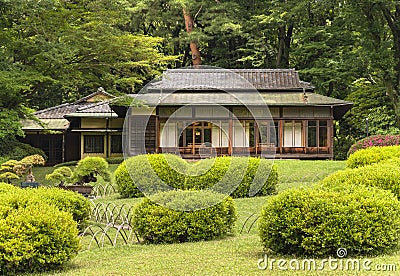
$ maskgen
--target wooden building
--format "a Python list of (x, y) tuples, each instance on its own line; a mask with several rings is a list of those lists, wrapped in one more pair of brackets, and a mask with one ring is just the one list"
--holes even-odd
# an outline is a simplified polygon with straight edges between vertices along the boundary
[(79, 160), (87, 156), (92, 156), (111, 157), (122, 156), (122, 131), (124, 118), (118, 118), (117, 114), (113, 112), (108, 103), (114, 96), (105, 92), (103, 88), (99, 88), (96, 92), (89, 95), (73, 103), (68, 103), (35, 112), (35, 116), (41, 121), (41, 124), (30, 120), (23, 121), (23, 129), (26, 135), (23, 141), (35, 147), (43, 149), (48, 157), (47, 165), (51, 165), (63, 162), (75, 160)]
[(199, 158), (202, 152), (212, 151), (218, 155), (236, 155), (269, 156), (274, 155), (278, 158), (325, 159), (333, 158), (334, 119), (339, 119), (352, 107), (352, 103), (314, 93), (314, 87), (300, 80), (297, 72), (292, 69), (246, 69), (234, 70), (212, 69), (172, 69), (165, 72), (160, 80), (150, 83), (140, 94), (131, 96), (147, 104), (147, 108), (135, 107), (130, 109), (127, 118), (128, 132), (127, 147), (129, 155), (152, 152), (165, 152), (179, 154), (187, 158)]
[(297, 72), (292, 69), (245, 69), (235, 70), (213, 69), (172, 69), (164, 72), (160, 79), (150, 83), (138, 94), (129, 95), (144, 104), (137, 107), (126, 108), (109, 104), (115, 97), (107, 93), (101, 88), (96, 92), (73, 103), (68, 103), (36, 112), (35, 115), (41, 120), (42, 124), (32, 121), (24, 121), (25, 142), (44, 150), (49, 157), (48, 164), (54, 164), (67, 161), (78, 160), (87, 156), (101, 156), (105, 157), (122, 156), (122, 149), (125, 145), (125, 155), (165, 152), (179, 154), (185, 158), (200, 158), (205, 155), (213, 153), (217, 155), (247, 155), (269, 157), (273, 155), (277, 158), (324, 159), (333, 159), (334, 120), (339, 119), (352, 107), (352, 103), (314, 93), (314, 88), (311, 84), (300, 80)]

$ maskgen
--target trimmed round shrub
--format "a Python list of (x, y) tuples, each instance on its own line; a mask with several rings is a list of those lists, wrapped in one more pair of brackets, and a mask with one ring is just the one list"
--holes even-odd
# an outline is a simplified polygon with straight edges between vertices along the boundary
[(126, 165), (126, 161), (123, 161), (117, 168), (114, 173), (114, 181), (118, 187), (118, 191), (122, 197), (127, 198), (131, 198), (142, 197), (144, 196), (142, 192), (138, 189), (133, 180), (127, 169)]
[(77, 181), (81, 184), (85, 183), (96, 182), (97, 180), (96, 176), (100, 176), (106, 181), (110, 181), (111, 175), (109, 169), (109, 165), (106, 160), (102, 157), (86, 157), (79, 161), (71, 177), (73, 179)]
[(353, 169), (349, 169), (338, 171), (328, 176), (320, 181), (321, 185), (331, 188), (340, 185), (359, 185), (372, 186), (390, 191), (394, 194), (400, 199), (400, 166), (393, 161), (389, 163), (380, 163), (357, 168)]
[(162, 191), (171, 190), (172, 188), (183, 188), (185, 179), (185, 174), (187, 163), (178, 156), (170, 154), (150, 154), (146, 155), (139, 155), (126, 159), (117, 169), (114, 174), (116, 184), (118, 188), (118, 191), (122, 197), (137, 197), (144, 196), (140, 189), (143, 189), (150, 194), (154, 194)]
[(78, 252), (80, 245), (78, 234), (77, 224), (73, 219), (71, 214), (60, 210), (56, 207), (34, 199), (30, 199), (27, 193), (0, 193), (0, 274), (17, 274), (23, 272), (34, 272), (48, 270), (52, 269), (61, 265), (73, 258)]
[(372, 187), (352, 185), (352, 186), (340, 185), (331, 190), (320, 187), (312, 189), (290, 189), (286, 191), (268, 199), (262, 210), (258, 225), (260, 237), (265, 248), (280, 254), (289, 254), (324, 257), (335, 256), (338, 248), (346, 248), (350, 255), (365, 255), (386, 253), (397, 249), (400, 239), (400, 203), (394, 195), (388, 191)]
[[(185, 187), (187, 189), (199, 190), (213, 187), (213, 190), (222, 193), (226, 193), (233, 190), (231, 196), (234, 198), (240, 198), (252, 196), (252, 189), (258, 190), (255, 195), (259, 196), (272, 194), (276, 192), (276, 187), (278, 179), (277, 167), (269, 160), (251, 157), (218, 157), (213, 159), (206, 159), (192, 165), (188, 169), (188, 176), (186, 180)], [(237, 186), (235, 190), (234, 184)], [(253, 189), (250, 188), (254, 185)]]
[(71, 213), (74, 220), (78, 223), (79, 229), (83, 230), (85, 228), (90, 217), (91, 209), (90, 201), (82, 195), (75, 192), (57, 188), (40, 188), (36, 189), (28, 189), (26, 193), (29, 193), (32, 198), (37, 197), (37, 200), (47, 203), (47, 204), (56, 206), (60, 211), (65, 211)]
[(61, 211), (65, 211), (71, 214), (74, 220), (78, 223), (79, 229), (83, 229), (90, 216), (91, 210), (91, 206), (89, 200), (83, 196), (75, 192), (65, 190), (57, 188), (48, 188), (42, 187), (35, 189), (22, 189), (9, 184), (4, 183), (0, 183), (0, 194), (7, 194), (14, 195), (17, 197), (24, 196), (32, 201), (42, 202), (57, 207)]
[(346, 162), (346, 168), (354, 168), (368, 165), (381, 162), (393, 158), (400, 157), (400, 146), (388, 146), (386, 147), (372, 147), (365, 149), (359, 150), (353, 154), (349, 156), (348, 160)]
[[(215, 239), (232, 232), (236, 218), (236, 210), (233, 199), (229, 197), (223, 198), (223, 195), (217, 194), (210, 191), (169, 191), (154, 195), (151, 199), (145, 198), (134, 210), (131, 219), (133, 228), (142, 240), (146, 243), (156, 244), (163, 243), (171, 243), (190, 242)], [(206, 205), (219, 199), (221, 199), (220, 203), (207, 208), (193, 211), (178, 211), (182, 209), (193, 210)], [(154, 202), (162, 204), (160, 205)]]
[(233, 192), (232, 194), (233, 198), (253, 196), (255, 192), (258, 195), (263, 195), (274, 194), (278, 180), (277, 168), (271, 161), (264, 159), (249, 157), (220, 157), (202, 160), (193, 164), (189, 164), (178, 156), (169, 154), (151, 154), (149, 155), (141, 155), (129, 158), (118, 167), (114, 175), (118, 190), (122, 197), (138, 197), (143, 196), (142, 188), (150, 194), (173, 189), (200, 190), (213, 187), (214, 191), (221, 193)]
[(361, 149), (365, 149), (371, 147), (397, 146), (396, 145), (400, 146), (400, 135), (372, 135), (374, 136), (370, 136), (358, 141), (351, 146), (349, 150), (347, 155), (349, 156), (355, 152)]
[(5, 193), (11, 192), (15, 190), (19, 189), (19, 188), (7, 183), (1, 182), (0, 183), (0, 194)]

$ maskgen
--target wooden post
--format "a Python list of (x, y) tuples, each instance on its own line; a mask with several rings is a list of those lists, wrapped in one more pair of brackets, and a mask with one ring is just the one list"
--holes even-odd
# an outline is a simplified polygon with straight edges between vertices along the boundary
[(228, 146), (228, 154), (231, 155), (232, 155), (233, 151), (233, 147), (232, 143), (233, 137), (233, 121), (231, 117), (229, 120), (229, 129)]
[(280, 154), (284, 153), (283, 152), (282, 149), (283, 151), (282, 147), (283, 149), (283, 120), (279, 120), (279, 142)]

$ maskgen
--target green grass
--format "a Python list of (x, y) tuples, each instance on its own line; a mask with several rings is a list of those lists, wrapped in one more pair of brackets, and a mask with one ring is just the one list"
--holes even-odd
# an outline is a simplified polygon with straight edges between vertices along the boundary
[[(378, 257), (371, 257), (373, 265), (380, 264), (395, 264), (398, 272), (359, 271), (332, 271), (327, 265), (323, 271), (296, 271), (292, 270), (280, 271), (275, 263), (273, 270), (258, 270), (257, 261), (264, 256), (263, 249), (257, 234), (256, 222), (249, 232), (248, 231), (251, 225), (257, 217), (268, 197), (254, 197), (256, 198), (235, 199), (238, 211), (238, 218), (235, 235), (213, 241), (164, 245), (145, 245), (139, 244), (135, 241), (128, 245), (123, 245), (122, 239), (118, 239), (117, 246), (113, 247), (105, 240), (105, 248), (99, 248), (93, 243), (91, 249), (87, 249), (91, 237), (84, 237), (82, 252), (61, 270), (40, 274), (44, 275), (400, 275), (400, 252)], [(278, 186), (278, 192), (294, 187), (309, 186), (330, 173), (344, 168), (344, 161), (318, 161), (276, 160), (280, 177), (280, 182)], [(141, 199), (125, 199), (119, 198), (118, 193), (114, 195), (94, 200), (94, 203), (112, 207), (124, 205), (125, 209), (138, 204)], [(269, 258), (292, 260), (292, 256), (269, 256)], [(46, 168), (37, 168), (38, 176), (45, 174)], [(107, 233), (113, 238), (117, 231), (111, 230)], [(243, 227), (243, 234), (239, 233)], [(248, 219), (244, 228), (243, 224)], [(322, 260), (316, 260), (318, 264)]]

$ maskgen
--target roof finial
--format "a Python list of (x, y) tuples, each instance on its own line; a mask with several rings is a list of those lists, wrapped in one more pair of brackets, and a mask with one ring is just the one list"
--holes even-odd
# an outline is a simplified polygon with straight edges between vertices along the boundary
[(304, 87), (303, 88), (303, 101), (306, 103), (304, 104), (308, 104), (308, 96)]
[(103, 87), (99, 87), (97, 90), (98, 93), (106, 93), (105, 89)]

